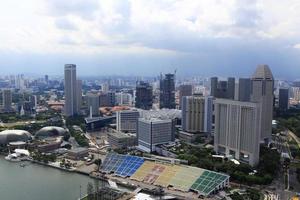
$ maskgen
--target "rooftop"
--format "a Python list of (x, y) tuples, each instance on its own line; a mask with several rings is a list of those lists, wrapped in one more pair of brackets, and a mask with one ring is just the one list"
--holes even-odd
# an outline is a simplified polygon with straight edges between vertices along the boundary
[(258, 65), (258, 67), (257, 67), (255, 72), (252, 77), (254, 79), (263, 79), (274, 80), (272, 73), (268, 65)]

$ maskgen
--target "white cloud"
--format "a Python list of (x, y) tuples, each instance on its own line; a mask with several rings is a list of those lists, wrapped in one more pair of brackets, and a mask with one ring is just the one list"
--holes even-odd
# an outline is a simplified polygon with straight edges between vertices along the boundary
[(30, 0), (24, 1), (10, 0), (1, 3), (0, 36), (1, 49), (8, 49), (13, 51), (26, 52), (75, 52), (80, 53), (91, 47), (94, 52), (106, 50), (120, 49), (123, 51), (135, 49), (142, 50), (146, 49), (184, 52), (188, 49), (201, 49), (204, 40), (220, 42), (220, 39), (235, 39), (248, 41), (253, 40), (286, 40), (291, 38), (296, 41), (300, 35), (300, 23), (298, 19), (300, 4), (298, 0), (279, 1), (267, 0), (248, 1), (230, 0), (204, 0), (200, 1), (190, 0), (83, 0)]

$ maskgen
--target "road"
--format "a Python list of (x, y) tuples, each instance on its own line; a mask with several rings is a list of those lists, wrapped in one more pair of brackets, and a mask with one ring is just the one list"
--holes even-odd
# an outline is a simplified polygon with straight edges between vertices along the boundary
[(288, 131), (289, 136), (290, 136), (297, 142), (299, 149), (300, 147), (300, 140), (294, 133), (289, 130)]

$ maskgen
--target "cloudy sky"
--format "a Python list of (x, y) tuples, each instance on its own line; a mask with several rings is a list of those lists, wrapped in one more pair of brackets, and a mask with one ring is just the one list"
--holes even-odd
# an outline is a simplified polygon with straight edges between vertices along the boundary
[(300, 0), (294, 0), (277, 1), (271, 0), (141, 0), (12, 0), (6, 1), (2, 0), (0, 10), (0, 65), (1, 73), (21, 73), (58, 75), (63, 73), (63, 64), (68, 63), (76, 63), (80, 75), (152, 75), (178, 70), (179, 75), (191, 75), (248, 76), (254, 72), (256, 64), (269, 64), (275, 75), (281, 78), (300, 78)]

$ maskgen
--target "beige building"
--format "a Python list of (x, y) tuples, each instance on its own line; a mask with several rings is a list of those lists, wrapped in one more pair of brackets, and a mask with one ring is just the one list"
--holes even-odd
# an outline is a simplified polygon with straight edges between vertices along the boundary
[(253, 166), (257, 164), (259, 160), (260, 139), (261, 127), (261, 111), (259, 103), (245, 102), (236, 101), (224, 99), (215, 99), (215, 129), (214, 148), (217, 153), (230, 157), (249, 164)]
[(212, 111), (213, 97), (209, 96), (204, 97), (190, 96), (186, 96), (182, 98), (182, 129), (187, 132), (191, 132), (195, 133), (200, 132), (211, 133), (212, 125)]
[(268, 139), (272, 138), (271, 137), (272, 129), (273, 109), (274, 93), (273, 95), (274, 87), (274, 79), (271, 71), (268, 65), (259, 65), (256, 70), (251, 79), (251, 102), (258, 102), (262, 104), (262, 110), (261, 115), (262, 113), (261, 119), (262, 123), (261, 128), (261, 140)]

